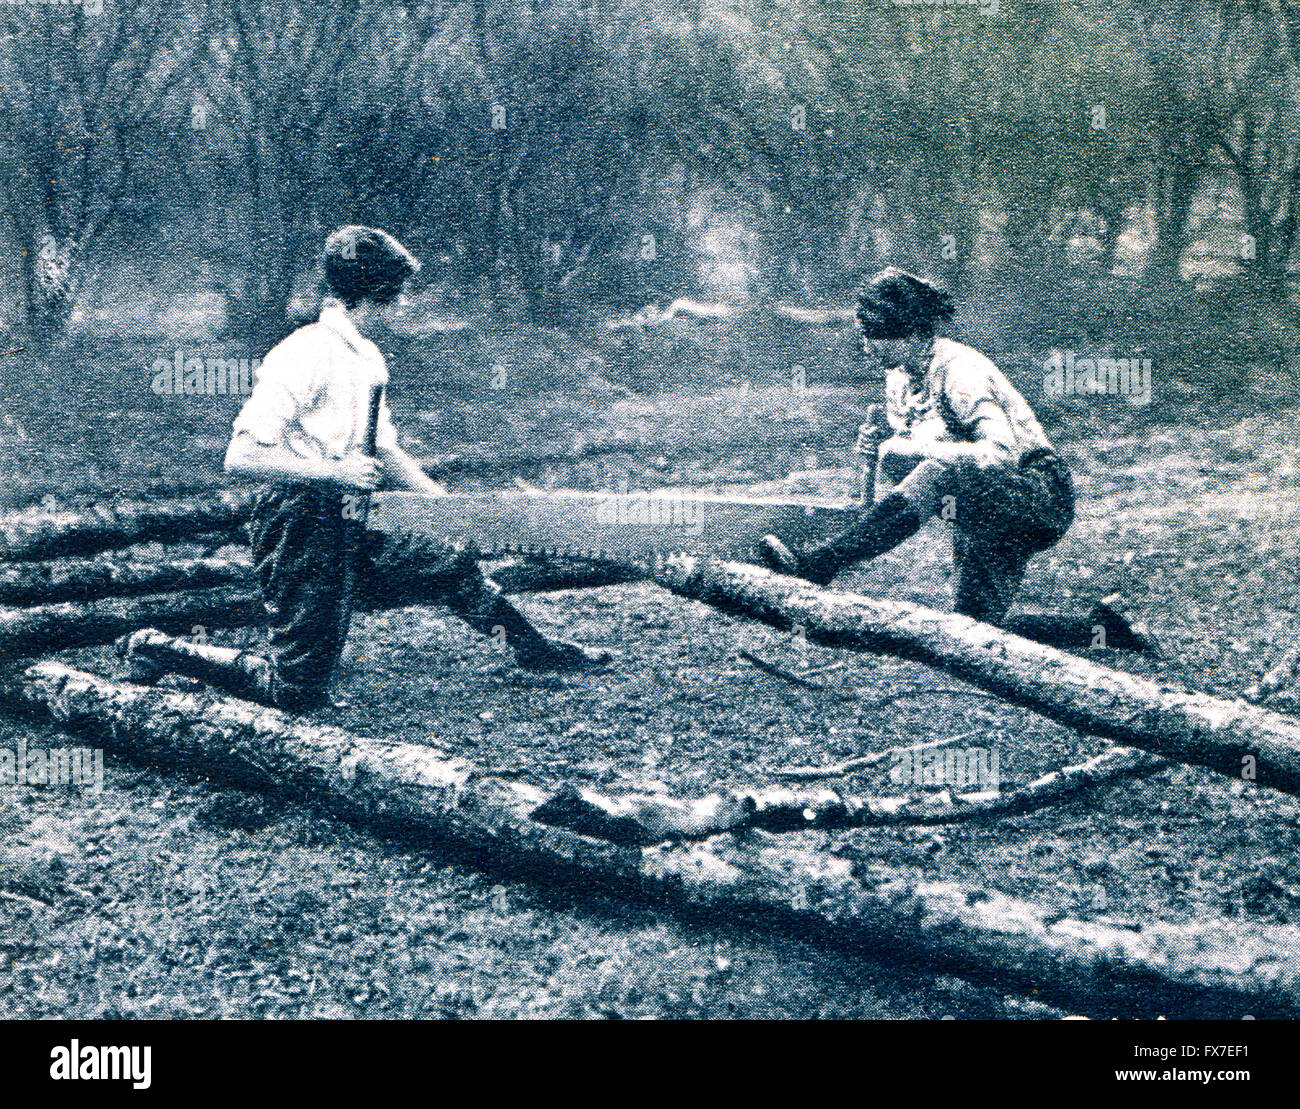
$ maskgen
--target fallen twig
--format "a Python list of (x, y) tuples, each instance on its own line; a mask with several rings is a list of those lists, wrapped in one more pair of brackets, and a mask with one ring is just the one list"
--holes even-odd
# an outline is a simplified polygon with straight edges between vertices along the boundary
[[(739, 649), (738, 655), (764, 672), (785, 681), (805, 687), (827, 690), (835, 688), (826, 684), (809, 680), (806, 676), (792, 672), (755, 654), (744, 649)], [(826, 668), (818, 668), (817, 672), (823, 672)]]
[(42, 899), (19, 893), (8, 890), (0, 890), (0, 900), (3, 900), (35, 906), (47, 910), (53, 907), (51, 903)]
[(801, 827), (863, 827), (902, 824), (939, 824), (1000, 817), (1030, 811), (1070, 797), (1089, 787), (1108, 783), (1121, 777), (1152, 772), (1170, 764), (1165, 759), (1131, 748), (1118, 746), (1077, 765), (1060, 768), (1019, 787), (1003, 791), (972, 792), (956, 794), (948, 790), (920, 796), (896, 797), (847, 797), (830, 790), (811, 796), (778, 789), (750, 795), (755, 805), (751, 818), (754, 825), (770, 831), (786, 831)]
[(966, 688), (942, 687), (924, 687), (897, 690), (878, 698), (863, 703), (862, 707), (867, 708), (881, 707), (902, 698), (939, 694), (997, 700), (1001, 699), (996, 695), (983, 690)]
[(773, 777), (785, 780), (814, 780), (842, 776), (871, 767), (905, 754), (952, 746), (969, 739), (979, 733), (972, 732), (913, 745), (898, 746), (824, 767), (803, 766), (769, 771)]

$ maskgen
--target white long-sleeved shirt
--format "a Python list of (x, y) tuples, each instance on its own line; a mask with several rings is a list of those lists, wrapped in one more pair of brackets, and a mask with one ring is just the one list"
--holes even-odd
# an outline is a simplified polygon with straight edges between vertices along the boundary
[(937, 337), (926, 377), (919, 389), (914, 387), (907, 370), (900, 366), (888, 371), (886, 379), (886, 417), (894, 434), (922, 442), (968, 444), (964, 449), (982, 466), (1017, 464), (1025, 452), (1035, 448), (1053, 449), (1027, 401), (991, 360), (973, 348), (944, 337)]
[[(383, 353), (356, 329), (341, 302), (329, 298), (323, 303), (318, 322), (298, 329), (273, 348), (261, 363), (252, 392), (234, 422), (232, 436), (246, 433), (265, 446), (284, 446), (306, 460), (337, 459), (363, 448), (368, 417), (370, 390), (373, 385), (388, 385), (388, 372)], [(376, 437), (380, 450), (397, 447), (396, 432), (386, 398), (381, 402)]]

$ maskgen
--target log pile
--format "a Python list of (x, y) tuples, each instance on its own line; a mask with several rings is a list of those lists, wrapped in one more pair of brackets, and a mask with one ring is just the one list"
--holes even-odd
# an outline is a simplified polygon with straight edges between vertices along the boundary
[[(73, 511), (30, 510), (0, 519), (0, 561), (0, 592), (0, 660), (103, 644), (140, 627), (151, 626), (177, 634), (255, 624), (264, 617), (247, 550), (202, 557), (168, 555), (151, 559), (121, 549), (141, 544), (187, 540), (206, 534), (228, 547), (240, 538), (253, 500), (248, 493), (218, 493), (151, 502), (134, 501)], [(565, 559), (511, 559), (488, 568), (505, 593), (521, 593), (596, 587), (639, 579), (643, 572), (627, 565)], [(420, 573), (437, 552), (426, 545), (393, 544), (358, 602), (361, 609), (380, 610), (422, 603), (428, 595)]]
[(243, 528), (253, 504), (251, 491), (221, 491), (178, 498), (151, 500), (123, 500), (82, 509), (59, 511), (35, 508), (0, 518), (0, 562), (81, 556), (149, 541), (179, 541), (204, 533), (238, 534)]
[(302, 723), (273, 710), (229, 699), (119, 684), (49, 661), (30, 667), (8, 696), (31, 710), (120, 757), (173, 767), (295, 800), (385, 836), (435, 849), (506, 875), (601, 891), (708, 916), (797, 931), (802, 938), (992, 981), (1079, 1013), (1098, 1016), (1142, 1014), (1300, 1017), (1300, 961), (1287, 956), (1300, 947), (1300, 929), (1287, 926), (1152, 922), (1138, 931), (1120, 924), (1069, 918), (990, 890), (888, 875), (858, 876), (850, 861), (827, 854), (818, 833), (714, 835), (700, 841), (639, 846), (612, 843), (536, 819), (552, 797), (532, 785), (479, 774), (469, 762), (431, 747), (360, 737), (337, 728)]
[[(576, 879), (633, 897), (787, 926), (870, 952), (899, 952), (1082, 1011), (1300, 1016), (1300, 929), (1269, 926), (1143, 924), (1143, 928), (1067, 919), (995, 892), (889, 876), (865, 880), (823, 847), (827, 829), (990, 819), (1052, 803), (1125, 775), (1149, 773), (1172, 759), (1241, 777), (1247, 760), (1259, 784), (1300, 793), (1300, 721), (1245, 703), (1169, 688), (950, 614), (813, 586), (750, 566), (685, 558), (653, 568), (579, 562), (512, 561), (492, 569), (507, 592), (591, 587), (647, 578), (674, 593), (835, 647), (894, 655), (929, 665), (991, 694), (1119, 746), (1018, 788), (988, 795), (942, 793), (910, 798), (862, 797), (835, 790), (761, 789), (684, 800), (665, 796), (608, 797), (569, 785), (555, 792), (485, 775), (446, 751), (361, 737), (292, 720), (277, 712), (230, 699), (117, 684), (46, 659), (0, 688), (0, 703), (88, 735), (121, 757), (166, 765), (303, 802), (382, 834), (442, 845), (455, 855), (514, 874), (569, 883)], [(7, 660), (107, 642), (146, 624), (181, 634), (253, 624), (263, 615), (247, 554), (141, 556), (121, 551), (136, 544), (238, 536), (252, 500), (248, 493), (217, 493), (64, 512), (29, 511), (0, 520), (0, 656)], [(422, 603), (421, 569), (428, 550), (397, 548), (360, 603), (383, 609)], [(809, 767), (791, 779), (829, 776)]]

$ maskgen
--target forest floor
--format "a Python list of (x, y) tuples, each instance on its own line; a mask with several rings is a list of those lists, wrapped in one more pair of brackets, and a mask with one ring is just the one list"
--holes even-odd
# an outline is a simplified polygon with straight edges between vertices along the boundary
[[(717, 922), (688, 921), (567, 891), (508, 884), (408, 847), (399, 848), (290, 804), (136, 766), (110, 762), (104, 791), (11, 789), (0, 812), (0, 1013), (5, 1016), (1047, 1017), (1058, 1011), (997, 989)], [(611, 671), (585, 678), (532, 676), (440, 609), (412, 608), (357, 618), (336, 693), (347, 704), (312, 716), (363, 733), (447, 744), (488, 771), (543, 784), (597, 784), (604, 793), (661, 788), (681, 797), (773, 781), (772, 771), (955, 734), (998, 751), (1004, 786), (1086, 758), (1104, 745), (909, 663), (802, 645), (788, 636), (638, 584), (525, 597), (521, 605), (542, 629), (620, 652)], [(1300, 571), (1297, 451), (1280, 432), (1298, 413), (1281, 384), (1208, 401), (1204, 390), (1157, 379), (1152, 406), (1095, 396), (1041, 409), (1079, 487), (1078, 520), (1063, 542), (1032, 562), (1020, 599), (1031, 606), (1078, 607), (1117, 591), (1160, 638), (1163, 660), (1095, 649), (1096, 662), (1235, 697), (1300, 631), (1293, 583)], [(1205, 919), (1300, 923), (1300, 800), (1191, 767), (1168, 767), (1036, 812), (978, 825), (797, 833), (867, 870), (901, 872), (1014, 894), (1075, 917), (1127, 923)], [(600, 379), (508, 396), (404, 391), (395, 379), (394, 404), (413, 451), (439, 461), (455, 486), (503, 486), (513, 475), (587, 489), (679, 485), (845, 492), (851, 480), (836, 445), (852, 440), (870, 389), (737, 387), (638, 394)], [(160, 398), (86, 374), (11, 413), (3, 445), (12, 501), (215, 482), (232, 398)], [(840, 583), (868, 594), (950, 608), (950, 539), (937, 521), (892, 554), (843, 576)], [(3, 720), (0, 743), (62, 744), (57, 734)], [(751, 665), (744, 650), (792, 671), (815, 670), (816, 688), (786, 682)], [(837, 782), (858, 793), (898, 793), (885, 768)], [(107, 648), (65, 656), (100, 673), (121, 673)], [(254, 633), (221, 633), (229, 643), (255, 642)]]

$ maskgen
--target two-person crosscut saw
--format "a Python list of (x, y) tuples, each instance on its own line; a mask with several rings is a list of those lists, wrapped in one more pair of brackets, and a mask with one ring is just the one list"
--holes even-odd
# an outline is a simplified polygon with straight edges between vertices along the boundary
[(419, 536), (458, 547), (474, 548), (486, 555), (509, 554), (540, 555), (602, 560), (652, 566), (678, 555), (710, 555), (721, 558), (755, 562), (757, 541), (770, 532), (797, 549), (848, 527), (861, 509), (857, 503), (808, 498), (730, 495), (678, 490), (621, 493), (529, 489), (482, 493), (452, 493), (437, 495), (406, 492), (375, 493), (371, 498), (366, 527), (386, 534)]

